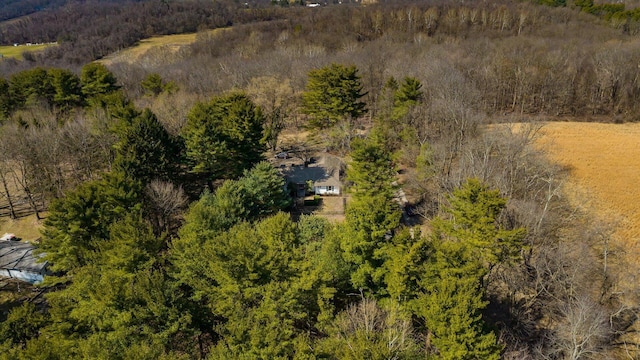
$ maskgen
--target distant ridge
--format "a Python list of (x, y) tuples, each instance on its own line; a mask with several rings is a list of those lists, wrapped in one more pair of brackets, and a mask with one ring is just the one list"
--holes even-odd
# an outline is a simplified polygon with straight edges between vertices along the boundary
[[(0, 0), (0, 22), (18, 18), (46, 10), (51, 10), (59, 8), (69, 3), (83, 3), (87, 1), (79, 0)], [(135, 2), (146, 1), (144, 0), (93, 0), (94, 2), (109, 3), (116, 3)]]
[(35, 13), (43, 10), (55, 8), (65, 4), (68, 0), (0, 0), (0, 21), (4, 21)]

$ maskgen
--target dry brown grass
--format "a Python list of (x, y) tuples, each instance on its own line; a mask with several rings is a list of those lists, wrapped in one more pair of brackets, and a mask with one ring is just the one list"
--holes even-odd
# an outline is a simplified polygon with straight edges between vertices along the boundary
[(189, 45), (194, 42), (196, 38), (196, 33), (184, 34), (161, 36), (153, 37), (141, 40), (137, 45), (117, 52), (107, 56), (99, 61), (108, 66), (109, 64), (120, 62), (136, 62), (141, 58), (151, 49), (157, 47), (162, 47), (167, 51), (172, 52), (176, 52), (183, 46)]
[(315, 214), (326, 218), (331, 221), (338, 222), (343, 222), (345, 218), (345, 205), (348, 200), (348, 197), (342, 196), (322, 196), (322, 204), (319, 210)]
[[(0, 236), (5, 233), (12, 233), (23, 240), (33, 241), (41, 237), (40, 231), (42, 227), (42, 220), (39, 222), (33, 214), (28, 216), (19, 218), (20, 219), (13, 220), (7, 217), (0, 218)], [(40, 216), (45, 217), (44, 213)]]
[(610, 124), (594, 123), (554, 122), (545, 124), (539, 144), (546, 148), (552, 160), (568, 167), (571, 175), (565, 190), (573, 204), (594, 212), (599, 217), (616, 226), (615, 236), (632, 256), (640, 254), (640, 124)]
[[(108, 66), (108, 65), (120, 62), (127, 62), (131, 63), (136, 62), (143, 58), (150, 50), (157, 48), (162, 48), (162, 51), (173, 53), (177, 53), (182, 47), (189, 45), (196, 41), (197, 33), (191, 33), (187, 34), (182, 34), (159, 36), (143, 39), (136, 45), (109, 55), (98, 61)], [(212, 33), (223, 29), (216, 29), (209, 31)]]
[[(342, 195), (340, 196), (322, 196), (320, 206), (302, 206), (302, 201), (299, 202), (295, 215), (306, 214), (308, 215), (313, 214), (324, 218), (332, 222), (344, 222), (345, 218), (345, 204), (350, 201), (350, 195)], [(314, 198), (311, 196), (306, 198), (308, 199)]]

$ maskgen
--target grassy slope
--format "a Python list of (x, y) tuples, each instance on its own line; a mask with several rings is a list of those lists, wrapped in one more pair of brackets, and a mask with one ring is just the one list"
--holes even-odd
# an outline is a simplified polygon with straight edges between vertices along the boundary
[(196, 36), (195, 32), (190, 34), (184, 34), (170, 35), (154, 37), (142, 40), (135, 46), (131, 47), (110, 55), (99, 61), (107, 65), (118, 62), (134, 62), (140, 58), (151, 49), (155, 47), (164, 47), (169, 51), (177, 51), (182, 46), (188, 45), (192, 43), (196, 40)]

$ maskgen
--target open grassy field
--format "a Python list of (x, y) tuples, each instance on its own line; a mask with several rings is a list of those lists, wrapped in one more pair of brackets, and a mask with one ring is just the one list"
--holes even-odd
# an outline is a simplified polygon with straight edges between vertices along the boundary
[(29, 46), (25, 45), (13, 46), (0, 46), (0, 54), (2, 54), (2, 57), (9, 58), (22, 59), (23, 52), (33, 52), (42, 50), (49, 46), (56, 46), (51, 44), (41, 44), (39, 45), (33, 45)]
[[(99, 61), (106, 65), (119, 62), (133, 62), (138, 61), (150, 52), (150, 50), (156, 50), (160, 49), (163, 53), (173, 54), (177, 53), (182, 47), (195, 42), (197, 34), (195, 33), (191, 33), (187, 34), (182, 34), (159, 36), (143, 39), (136, 45), (107, 56)], [(211, 32), (219, 31), (220, 29), (211, 30)]]
[(547, 149), (552, 160), (569, 167), (571, 176), (569, 182), (565, 187), (565, 191), (574, 204), (593, 211), (602, 218), (616, 226), (614, 235), (632, 256), (640, 255), (640, 183), (640, 124), (609, 124), (595, 123), (553, 122), (545, 125), (542, 130), (543, 136), (538, 142)]

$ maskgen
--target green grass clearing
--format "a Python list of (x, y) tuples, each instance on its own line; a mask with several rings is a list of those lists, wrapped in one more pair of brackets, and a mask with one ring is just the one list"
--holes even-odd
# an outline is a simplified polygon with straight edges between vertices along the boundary
[(0, 46), (0, 54), (5, 58), (15, 58), (21, 60), (23, 52), (33, 52), (40, 51), (49, 46), (53, 46), (53, 44), (42, 44), (38, 45), (34, 45), (26, 46), (28, 45), (8, 46)]

